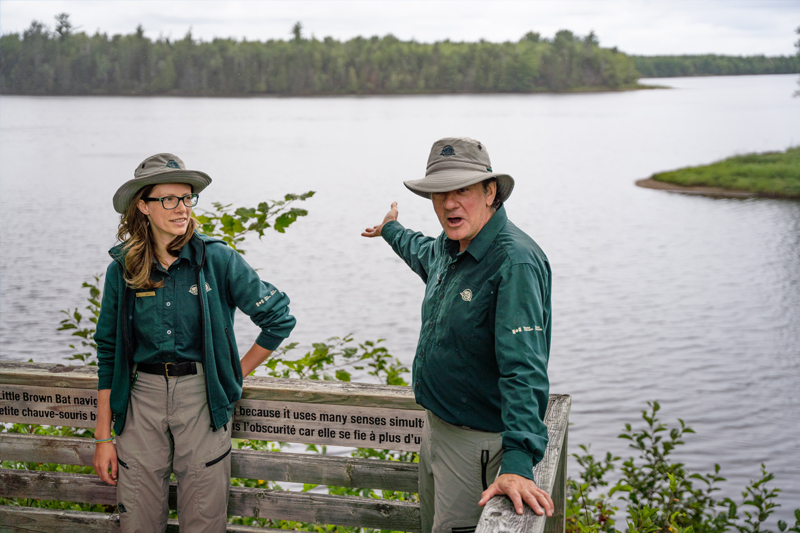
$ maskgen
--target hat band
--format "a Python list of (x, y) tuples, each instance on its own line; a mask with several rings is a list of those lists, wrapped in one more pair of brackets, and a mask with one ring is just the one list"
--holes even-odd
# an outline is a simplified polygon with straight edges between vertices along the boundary
[(426, 176), (438, 172), (448, 170), (466, 170), (488, 172), (488, 167), (477, 164), (449, 160), (451, 161), (443, 161), (434, 163), (428, 166), (426, 172)]

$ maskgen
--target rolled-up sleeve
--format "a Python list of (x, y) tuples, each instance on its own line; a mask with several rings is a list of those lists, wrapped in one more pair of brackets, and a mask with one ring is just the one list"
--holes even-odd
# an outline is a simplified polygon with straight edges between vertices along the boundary
[(524, 263), (511, 265), (502, 273), (498, 288), (495, 327), (495, 349), (500, 376), (501, 408), (504, 430), (502, 434), (504, 455), (502, 459), (500, 473), (510, 473), (533, 479), (532, 467), (542, 459), (548, 442), (547, 427), (543, 424), (549, 396), (549, 384), (547, 372), (550, 336), (549, 309), (549, 273), (541, 270), (538, 265)]
[(105, 279), (100, 313), (98, 319), (95, 333), (93, 338), (97, 346), (98, 374), (98, 390), (111, 389), (113, 378), (116, 352), (119, 299), (118, 288), (122, 274), (119, 266), (116, 262), (112, 262), (107, 269)]
[(235, 306), (247, 315), (262, 330), (255, 341), (261, 347), (271, 351), (277, 349), (284, 339), (288, 338), (296, 323), (295, 319), (289, 312), (289, 297), (272, 285), (260, 279), (258, 275), (239, 253), (234, 253), (231, 258), (228, 270), (228, 293), (231, 297)]
[(435, 243), (435, 239), (418, 232), (406, 229), (398, 221), (388, 221), (382, 229), (381, 234), (385, 241), (390, 244), (397, 255), (405, 261), (407, 265), (427, 283), (429, 268), (433, 255), (433, 247)]

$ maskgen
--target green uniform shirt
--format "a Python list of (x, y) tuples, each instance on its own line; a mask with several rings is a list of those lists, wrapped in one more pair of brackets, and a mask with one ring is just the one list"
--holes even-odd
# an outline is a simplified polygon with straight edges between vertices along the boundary
[(549, 396), (547, 369), (551, 331), (551, 270), (546, 256), (534, 241), (507, 219), (505, 209), (501, 206), (464, 251), (459, 253), (459, 242), (448, 239), (444, 232), (436, 239), (406, 229), (396, 221), (389, 222), (382, 228), (382, 236), (427, 285), (422, 307), (422, 325), (413, 367), (413, 387), (417, 402), (448, 423), (484, 431), (502, 433), (504, 454), (499, 472), (517, 474), (533, 480), (532, 467), (542, 459), (548, 439), (544, 418)]
[(163, 280), (164, 284), (161, 288), (135, 291), (136, 297), (134, 302), (133, 327), (136, 343), (134, 363), (150, 363), (173, 362), (180, 360), (188, 360), (202, 362), (202, 341), (199, 302), (196, 271), (192, 267), (198, 267), (192, 261), (196, 255), (194, 246), (190, 240), (181, 250), (179, 256), (166, 271), (156, 259), (152, 276), (155, 281)]

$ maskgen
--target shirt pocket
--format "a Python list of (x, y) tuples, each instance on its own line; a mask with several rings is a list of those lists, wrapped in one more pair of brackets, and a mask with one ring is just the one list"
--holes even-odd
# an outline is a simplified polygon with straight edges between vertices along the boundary
[[(149, 291), (137, 291), (134, 304), (134, 314), (133, 327), (136, 338), (139, 343), (139, 349), (148, 352), (154, 351), (161, 339), (163, 324), (162, 310), (159, 304), (161, 299), (159, 289)], [(153, 294), (146, 296), (138, 296), (138, 294)]]
[(489, 303), (492, 299), (491, 288), (488, 284), (478, 285), (463, 281), (455, 280), (445, 295), (445, 300), (449, 303), (442, 311), (441, 319), (447, 323), (453, 335), (459, 337), (478, 338), (487, 336), (490, 330)]

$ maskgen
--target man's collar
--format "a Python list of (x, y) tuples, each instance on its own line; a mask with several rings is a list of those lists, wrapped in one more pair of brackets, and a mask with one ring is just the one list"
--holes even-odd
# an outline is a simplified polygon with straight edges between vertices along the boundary
[[(475, 238), (471, 241), (466, 250), (477, 262), (480, 262), (486, 254), (500, 231), (506, 225), (507, 219), (504, 206), (501, 206), (486, 223)], [(458, 250), (458, 241), (452, 241), (448, 238), (447, 240), (448, 246), (453, 246), (456, 254)]]

